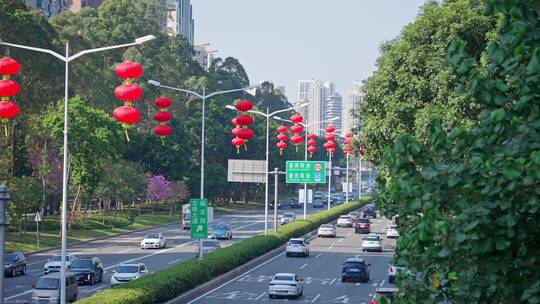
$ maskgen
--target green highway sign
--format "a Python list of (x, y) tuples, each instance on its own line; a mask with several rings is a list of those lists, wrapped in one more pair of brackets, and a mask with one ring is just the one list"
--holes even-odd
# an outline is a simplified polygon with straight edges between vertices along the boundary
[(286, 183), (326, 183), (326, 161), (286, 161)]
[(190, 225), (191, 239), (206, 239), (208, 235), (208, 199), (190, 199), (189, 203), (190, 217)]

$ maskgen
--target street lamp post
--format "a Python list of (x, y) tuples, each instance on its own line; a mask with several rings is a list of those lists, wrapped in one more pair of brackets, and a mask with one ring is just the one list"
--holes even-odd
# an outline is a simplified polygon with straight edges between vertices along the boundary
[[(258, 86), (251, 86), (244, 88), (228, 90), (214, 92), (206, 95), (206, 89), (207, 88), (203, 87), (202, 94), (190, 90), (179, 88), (163, 85), (159, 81), (153, 80), (148, 80), (148, 84), (161, 88), (178, 91), (196, 96), (202, 100), (202, 111), (201, 134), (201, 147), (200, 170), (200, 198), (204, 200), (204, 177), (205, 167), (204, 163), (205, 159), (205, 112), (206, 100), (214, 96), (235, 92), (246, 91)], [(202, 239), (199, 239), (199, 260), (202, 260)]]
[[(339, 119), (339, 117), (335, 117), (319, 122), (304, 123), (300, 123), (305, 129), (305, 161), (307, 161), (307, 155), (308, 151), (307, 150), (308, 130), (310, 126), (321, 123), (333, 121)], [(306, 219), (307, 215), (307, 183), (304, 183), (304, 202), (303, 219)], [(290, 120), (285, 119), (276, 116), (275, 119), (279, 121), (283, 121), (291, 123), (294, 123)]]
[[(268, 185), (269, 181), (268, 174), (269, 162), (269, 136), (270, 118), (277, 114), (293, 110), (296, 108), (300, 108), (304, 107), (308, 105), (308, 103), (304, 103), (296, 107), (292, 107), (285, 109), (279, 110), (269, 113), (269, 108), (267, 108), (265, 113), (259, 111), (251, 110), (247, 111), (250, 113), (257, 114), (266, 117), (266, 151), (265, 155), (266, 157), (265, 164), (266, 162), (265, 169), (265, 228), (265, 235), (267, 235), (268, 227), (268, 199), (269, 195), (268, 190)], [(227, 105), (226, 108), (230, 110), (237, 110), (233, 105)], [(277, 199), (274, 204), (277, 205)]]
[(86, 54), (104, 51), (114, 49), (139, 45), (156, 38), (152, 35), (148, 35), (142, 37), (136, 38), (134, 42), (125, 44), (85, 50), (70, 56), (69, 49), (69, 42), (65, 46), (65, 55), (62, 55), (52, 50), (4, 42), (0, 40), (0, 45), (4, 45), (38, 52), (50, 54), (65, 63), (65, 76), (64, 99), (64, 118), (63, 141), (63, 150), (62, 207), (62, 211), (61, 220), (62, 224), (61, 231), (61, 247), (60, 290), (60, 303), (65, 304), (65, 299), (66, 281), (65, 283), (66, 265), (67, 235), (67, 220), (68, 172), (67, 168), (68, 156), (68, 102), (69, 96), (68, 92), (69, 80), (69, 63), (74, 60)]

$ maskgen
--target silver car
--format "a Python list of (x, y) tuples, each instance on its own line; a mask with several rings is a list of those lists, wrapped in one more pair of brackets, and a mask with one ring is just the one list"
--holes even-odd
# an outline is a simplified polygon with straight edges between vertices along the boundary
[(318, 230), (318, 237), (336, 237), (337, 232), (336, 230), (336, 226), (332, 224), (324, 224), (320, 226)]
[[(56, 272), (52, 272), (54, 273), (47, 274), (43, 276), (36, 282), (32, 291), (32, 295), (31, 299), (33, 304), (51, 303), (60, 303), (60, 273)], [(78, 287), (76, 279), (74, 273), (66, 273), (66, 293), (65, 298), (66, 302), (76, 302), (78, 295)]]
[[(215, 239), (206, 239), (202, 241), (202, 248), (203, 256), (213, 252), (221, 248), (219, 241)], [(199, 250), (197, 250), (196, 257), (200, 256), (199, 255)]]
[(113, 270), (113, 274), (111, 278), (111, 287), (112, 287), (126, 283), (144, 276), (148, 275), (149, 273), (148, 269), (145, 264), (141, 263), (135, 264), (123, 264), (119, 266)]
[(271, 281), (269, 284), (268, 292), (269, 298), (284, 297), (292, 297), (297, 298), (303, 296), (303, 279), (300, 279), (297, 274), (289, 273), (278, 273), (273, 276)]
[(292, 222), (296, 219), (296, 217), (294, 213), (285, 213), (281, 216), (280, 223), (282, 225)]

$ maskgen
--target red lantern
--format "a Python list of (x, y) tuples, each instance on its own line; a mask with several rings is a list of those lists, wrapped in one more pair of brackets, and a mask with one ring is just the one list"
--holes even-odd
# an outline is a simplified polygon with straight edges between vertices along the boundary
[(0, 119), (10, 119), (15, 117), (18, 115), (19, 111), (18, 105), (14, 103), (9, 101), (0, 101)]
[(162, 137), (169, 136), (171, 133), (172, 135), (172, 129), (170, 126), (166, 125), (159, 125), (154, 128), (154, 134), (157, 136)]
[(347, 132), (345, 135), (346, 138), (352, 138), (353, 136), (354, 135), (350, 132)]
[(301, 133), (303, 131), (303, 127), (300, 125), (292, 125), (290, 128), (291, 132), (294, 133)]
[(280, 148), (280, 154), (281, 156), (283, 151), (287, 146), (287, 144), (285, 142), (281, 141), (277, 143), (276, 146), (279, 150)]
[(277, 132), (282, 133), (286, 133), (287, 131), (287, 127), (282, 125), (277, 128)]
[(243, 114), (236, 117), (236, 121), (238, 125), (242, 125), (246, 126), (252, 124), (254, 120), (253, 119), (252, 117), (248, 115)]
[(142, 90), (138, 85), (134, 84), (123, 84), (118, 86), (117, 86), (114, 91), (114, 95), (120, 100), (130, 102), (130, 101), (134, 101), (140, 99), (142, 96)]
[(142, 70), (141, 66), (137, 63), (129, 61), (124, 61), (124, 62), (117, 64), (115, 68), (115, 75), (122, 79), (132, 79), (140, 77), (142, 74)]
[(329, 125), (325, 128), (325, 131), (328, 133), (332, 133), (336, 130), (335, 129), (333, 126)]
[(292, 135), (290, 139), (292, 143), (295, 143), (293, 144), (297, 145), (303, 142), (303, 137), (299, 135)]
[(240, 138), (236, 137), (234, 138), (233, 138), (231, 142), (233, 146), (235, 146), (237, 149), (237, 153), (239, 153), (240, 147), (245, 144), (244, 140)]
[(123, 123), (124, 127), (130, 127), (125, 124), (129, 125), (137, 123), (140, 119), (140, 114), (138, 110), (133, 107), (129, 106), (120, 106), (113, 110), (113, 117), (118, 121), (122, 123)]
[(164, 97), (159, 97), (154, 100), (154, 104), (159, 108), (168, 108), (171, 106), (172, 102), (170, 98)]
[(5, 75), (13, 75), (19, 72), (20, 70), (20, 64), (15, 60), (9, 57), (4, 57), (0, 59), (0, 74)]
[(332, 148), (335, 148), (335, 143), (331, 141), (325, 143), (324, 142), (323, 147), (328, 150)]
[(238, 111), (242, 112), (246, 112), (252, 109), (253, 107), (253, 103), (247, 100), (241, 100), (237, 102), (236, 102), (235, 106)]
[(167, 122), (172, 118), (172, 115), (168, 112), (164, 111), (160, 111), (156, 113), (155, 112), (154, 119), (155, 120), (162, 123)]
[(316, 140), (312, 139), (309, 139), (308, 141), (308, 145), (313, 146), (317, 145), (316, 144)]
[(282, 141), (286, 141), (288, 137), (286, 136), (288, 135), (282, 134), (278, 134), (277, 136), (277, 140)]
[(333, 154), (334, 153), (336, 152), (336, 148), (331, 148), (327, 150), (328, 152)]
[(246, 141), (252, 138), (254, 134), (255, 133), (251, 130), (247, 128), (237, 128), (234, 130), (239, 129), (241, 130), (237, 130), (236, 134), (234, 134), (235, 136), (244, 140), (245, 141)]
[(298, 124), (302, 122), (303, 121), (303, 117), (302, 116), (298, 114), (295, 114), (291, 116), (290, 119), (293, 123)]
[(313, 139), (313, 140), (317, 138), (317, 135), (312, 133), (308, 134), (308, 139)]
[(308, 146), (308, 151), (310, 154), (310, 158), (312, 155), (312, 154), (316, 152), (316, 147), (312, 145)]
[(12, 96), (16, 95), (19, 91), (20, 87), (19, 86), (16, 82), (11, 80), (3, 79), (4, 80), (0, 80), (0, 96)]
[(351, 143), (351, 141), (347, 139), (342, 143), (345, 145), (350, 145)]
[(324, 136), (324, 139), (327, 141), (333, 141), (335, 140), (335, 136), (332, 134), (328, 134)]

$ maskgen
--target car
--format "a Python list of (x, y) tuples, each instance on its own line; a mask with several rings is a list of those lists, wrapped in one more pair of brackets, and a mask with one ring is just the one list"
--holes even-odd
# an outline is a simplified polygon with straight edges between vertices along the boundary
[[(220, 242), (214, 239), (207, 239), (202, 241), (202, 250), (203, 256), (213, 252), (221, 248)], [(197, 250), (196, 257), (199, 257), (199, 250)]]
[(364, 258), (354, 258), (350, 258), (345, 261), (342, 266), (342, 272), (341, 281), (344, 282), (357, 281), (364, 282), (368, 282), (370, 277), (370, 265)]
[[(31, 296), (32, 304), (53, 303), (60, 303), (60, 273), (54, 272), (45, 275), (38, 279), (34, 285)], [(78, 295), (78, 286), (74, 273), (67, 272), (65, 275), (66, 286), (65, 299), (66, 302), (76, 302)]]
[(403, 267), (391, 264), (389, 265), (388, 274), (388, 281), (390, 284), (394, 284), (397, 276), (399, 274), (397, 273), (406, 269)]
[(215, 223), (212, 227), (212, 231), (210, 234), (210, 238), (221, 239), (232, 239), (233, 234), (231, 225), (224, 223)]
[(183, 230), (190, 230), (191, 225), (190, 224), (190, 213), (183, 213), (182, 218), (182, 226)]
[(6, 276), (15, 277), (18, 273), (22, 275), (26, 275), (26, 258), (21, 252), (17, 251), (16, 252), (4, 254), (4, 275)]
[(286, 256), (288, 257), (296, 255), (299, 255), (305, 257), (309, 256), (310, 250), (309, 246), (309, 242), (307, 241), (303, 238), (291, 238), (288, 242), (286, 248)]
[(353, 221), (351, 216), (349, 215), (342, 215), (338, 218), (337, 222), (337, 226), (340, 227), (352, 227), (353, 225)]
[(77, 283), (82, 284), (88, 284), (93, 285), (97, 282), (103, 282), (103, 275), (104, 271), (102, 263), (99, 257), (94, 257), (90, 258), (78, 259), (71, 264), (70, 272), (74, 273), (76, 278)]
[(323, 208), (325, 205), (324, 201), (321, 199), (314, 199), (313, 204), (313, 208)]
[(399, 236), (399, 232), (397, 230), (397, 225), (389, 225), (387, 228), (386, 234), (388, 238), (398, 238)]
[[(44, 270), (45, 274), (47, 274), (53, 272), (60, 272), (61, 264), (61, 254), (56, 254), (50, 259), (48, 261), (44, 266)], [(72, 263), (78, 259), (76, 256), (67, 254), (66, 257), (66, 267), (68, 268), (70, 267)]]
[(376, 218), (376, 214), (374, 206), (370, 205), (367, 205), (365, 209), (364, 209), (362, 213), (362, 217), (367, 218)]
[(302, 203), (300, 203), (298, 199), (292, 198), (291, 198), (289, 202), (290, 203), (290, 207), (293, 208), (300, 208), (302, 207)]
[(283, 225), (291, 222), (295, 220), (296, 219), (296, 215), (293, 213), (285, 213), (281, 216), (280, 220), (280, 224)]
[(360, 212), (356, 211), (351, 211), (353, 212), (349, 212), (348, 215), (352, 217), (353, 223), (357, 221), (360, 217)]
[(398, 293), (399, 289), (394, 287), (377, 287), (375, 293), (376, 291), (377, 298), (384, 298), (386, 303), (393, 303), (394, 295)]
[(146, 249), (157, 248), (157, 249), (166, 247), (166, 240), (164, 236), (160, 233), (151, 232), (151, 233), (146, 234), (142, 241), (140, 243), (140, 248), (142, 249)]
[(149, 271), (145, 264), (141, 263), (137, 263), (133, 264), (122, 264), (113, 270), (113, 274), (111, 277), (111, 287), (117, 286), (145, 276), (149, 274)]
[[(269, 208), (272, 209), (274, 208), (274, 201), (270, 201), (272, 202), (269, 202)], [(277, 209), (281, 209), (281, 201), (278, 200), (278, 202)]]
[(368, 234), (368, 236), (364, 237), (362, 243), (362, 250), (363, 252), (367, 251), (371, 251), (382, 252), (382, 240), (378, 235), (374, 234)]
[(355, 232), (355, 234), (368, 234), (371, 232), (370, 227), (370, 220), (366, 218), (360, 218), (356, 220), (353, 225)]
[(318, 237), (336, 237), (337, 233), (337, 230), (335, 225), (331, 224), (322, 224), (319, 228), (317, 234)]
[(272, 278), (269, 284), (268, 291), (269, 298), (273, 299), (279, 297), (291, 297), (298, 298), (303, 295), (303, 279), (300, 279), (297, 274), (289, 273), (276, 273)]

